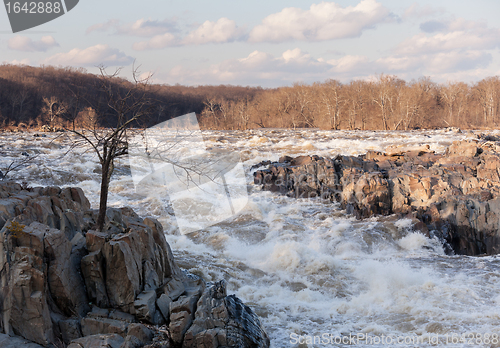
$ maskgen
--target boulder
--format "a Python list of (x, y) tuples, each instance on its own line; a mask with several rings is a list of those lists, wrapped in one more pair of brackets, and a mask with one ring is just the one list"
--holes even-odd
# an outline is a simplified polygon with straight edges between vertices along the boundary
[(123, 343), (124, 343), (125, 339), (121, 336), (117, 334), (97, 334), (80, 338), (73, 341), (71, 343), (67, 348), (120, 348)]
[(0, 332), (0, 347), (5, 348), (40, 348), (44, 347), (40, 345), (19, 337), (12, 337), (6, 334), (1, 334)]
[(270, 342), (257, 316), (235, 296), (227, 296), (226, 291), (226, 285), (224, 281), (214, 283), (208, 283), (197, 305), (196, 318), (193, 323), (185, 335), (183, 344), (183, 348), (200, 347), (268, 347)]
[(376, 214), (387, 215), (391, 212), (391, 198), (388, 180), (384, 179), (382, 174), (377, 172), (373, 173), (366, 173), (358, 177), (358, 179), (352, 181), (345, 185), (342, 194), (341, 205), (346, 208), (348, 212), (353, 213), (360, 218), (365, 218)]
[(44, 225), (35, 222), (27, 227), (23, 225), (14, 230), (12, 223), (8, 222), (0, 232), (0, 274), (2, 285), (4, 289), (2, 296), (2, 328), (4, 333), (18, 335), (44, 346), (54, 341), (53, 325), (51, 319), (46, 288), (47, 284), (47, 273), (44, 261), (44, 252), (43, 241), (45, 234), (55, 231)]

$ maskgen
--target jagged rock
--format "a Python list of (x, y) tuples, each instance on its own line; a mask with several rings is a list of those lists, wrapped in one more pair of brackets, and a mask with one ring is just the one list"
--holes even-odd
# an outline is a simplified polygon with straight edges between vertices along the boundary
[(8, 335), (0, 333), (0, 347), (5, 348), (40, 348), (44, 347), (37, 344), (21, 338), (19, 337), (12, 337)]
[[(46, 345), (55, 340), (46, 292), (47, 277), (43, 257), (43, 239), (46, 233), (52, 232), (49, 227), (33, 222), (30, 226), (13, 231), (5, 227), (0, 231), (1, 266), (0, 271), (1, 281), (5, 287), (2, 296), (2, 304), (3, 332), (7, 334), (15, 334), (42, 345)], [(7, 226), (11, 226), (8, 222)]]
[(105, 270), (106, 276), (105, 283), (111, 306), (122, 310), (129, 313), (133, 311), (135, 298), (141, 292), (140, 273), (139, 265), (134, 256), (133, 252), (128, 243), (119, 239), (113, 239), (104, 245), (102, 251), (105, 261)]
[(170, 323), (169, 327), (172, 339), (175, 344), (179, 344), (183, 341), (184, 335), (191, 325), (193, 321), (195, 316), (196, 304), (200, 296), (198, 293), (188, 296), (182, 296), (178, 298), (175, 302), (171, 302), (170, 307)]
[(100, 251), (108, 239), (109, 235), (106, 233), (91, 230), (86, 232), (86, 246), (89, 252), (91, 252)]
[(125, 313), (116, 312), (114, 311), (110, 313), (107, 309), (98, 308), (93, 306), (93, 310), (86, 317), (81, 320), (81, 328), (83, 336), (89, 336), (99, 334), (117, 334), (125, 338), (127, 334), (128, 328), (131, 322), (135, 321), (134, 317)]
[(177, 278), (172, 278), (174, 279), (169, 280), (162, 288), (165, 295), (167, 296), (173, 301), (177, 300), (186, 290), (186, 288), (183, 282)]
[(124, 343), (125, 339), (121, 336), (117, 334), (98, 334), (96, 335), (88, 336), (77, 339), (72, 341), (70, 345), (66, 348), (120, 348), (123, 343)]
[(162, 294), (157, 298), (156, 303), (158, 309), (164, 318), (170, 318), (170, 308), (172, 301), (169, 296), (165, 294)]
[(478, 145), (477, 141), (454, 141), (448, 148), (446, 151), (446, 155), (450, 157), (457, 156), (474, 157), (482, 153), (483, 151)]
[(54, 228), (61, 229), (67, 236), (70, 241), (76, 233), (82, 231), (83, 217), (83, 212), (90, 208), (90, 204), (80, 188), (69, 188), (61, 189), (57, 187), (41, 188), (40, 187), (32, 188), (31, 191), (23, 190), (21, 186), (14, 183), (6, 182), (2, 184), (0, 206), (0, 227), (2, 227), (7, 220), (11, 219), (27, 225), (35, 221), (42, 223)]
[(82, 319), (81, 323), (81, 327), (83, 336), (87, 336), (104, 333), (114, 333), (125, 337), (127, 331), (128, 323), (123, 321), (106, 318), (94, 317), (89, 316)]
[(376, 214), (387, 215), (391, 212), (391, 201), (389, 185), (386, 179), (384, 179), (381, 173), (365, 173), (356, 180), (351, 182), (344, 187), (342, 194), (342, 205), (348, 208), (349, 212), (353, 213), (362, 218), (371, 216)]
[(135, 337), (140, 342), (144, 345), (146, 343), (151, 341), (153, 337), (153, 334), (150, 329), (149, 329), (145, 326), (139, 323), (133, 323), (129, 325), (127, 333), (127, 337)]
[(62, 339), (65, 344), (69, 344), (71, 341), (79, 338), (82, 337), (82, 332), (80, 322), (78, 319), (65, 319), (67, 320), (63, 320), (59, 321), (59, 327), (62, 337)]
[(226, 286), (224, 280), (216, 283), (208, 284), (197, 305), (196, 318), (186, 334), (183, 343), (183, 348), (200, 347), (268, 347), (270, 342), (257, 316), (237, 298), (233, 296), (226, 296)]
[(88, 305), (88, 300), (84, 288), (84, 283), (83, 279), (75, 267), (68, 267), (68, 261), (71, 260), (72, 246), (65, 233), (60, 230), (52, 230), (45, 235), (44, 242), (48, 268), (48, 283), (51, 295), (59, 309), (68, 317), (76, 313), (83, 317), (90, 309)]
[(134, 302), (135, 312), (138, 319), (145, 321), (148, 323), (159, 325), (163, 324), (164, 319), (161, 313), (157, 311), (156, 302), (156, 291), (153, 290), (144, 292), (138, 295), (136, 301)]
[(418, 154), (416, 155), (421, 154), (429, 152), (431, 152), (430, 147), (429, 145), (414, 146), (400, 145), (390, 145), (392, 146), (388, 146), (385, 150), (385, 155), (388, 156), (403, 156), (409, 153)]
[(81, 263), (81, 269), (84, 277), (89, 300), (93, 303), (100, 307), (109, 307), (109, 301), (106, 289), (104, 270), (104, 259), (100, 249), (90, 253), (82, 258)]

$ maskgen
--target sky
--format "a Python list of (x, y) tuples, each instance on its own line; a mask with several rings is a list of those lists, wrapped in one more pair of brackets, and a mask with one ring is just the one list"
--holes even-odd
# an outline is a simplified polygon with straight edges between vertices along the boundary
[(439, 83), (462, 81), (469, 83), (500, 74), (500, 0), (455, 1), (449, 0), (417, 1), (395, 0), (338, 0), (334, 1), (268, 0), (243, 1), (237, 0), (150, 0), (146, 1), (80, 0), (75, 8), (61, 17), (35, 28), (13, 34), (5, 11), (0, 10), (0, 62), (36, 66), (44, 65), (82, 67), (94, 74), (102, 64), (110, 73), (121, 67), (122, 77), (130, 78), (134, 65), (144, 77), (152, 73), (152, 81), (160, 84), (205, 85), (231, 85), (273, 87), (289, 86), (296, 82), (311, 83), (334, 79), (344, 82), (359, 79), (374, 79), (381, 74), (391, 74), (408, 81), (426, 76)]

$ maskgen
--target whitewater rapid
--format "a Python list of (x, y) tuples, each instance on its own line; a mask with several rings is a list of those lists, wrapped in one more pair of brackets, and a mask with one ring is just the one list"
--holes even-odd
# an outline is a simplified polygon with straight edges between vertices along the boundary
[[(115, 207), (130, 206), (140, 215), (157, 217), (165, 227), (167, 239), (180, 266), (209, 280), (227, 279), (229, 293), (234, 293), (254, 309), (262, 319), (274, 347), (374, 346), (433, 346), (468, 347), (474, 338), (474, 346), (500, 346), (500, 294), (499, 290), (500, 260), (497, 256), (483, 257), (445, 256), (441, 243), (411, 230), (411, 220), (390, 217), (376, 218), (359, 221), (345, 214), (337, 204), (323, 202), (317, 199), (294, 199), (263, 191), (253, 183), (251, 166), (265, 160), (277, 161), (283, 155), (317, 154), (321, 156), (358, 155), (370, 150), (383, 151), (389, 146), (412, 146), (429, 145), (432, 151), (443, 152), (453, 141), (477, 137), (473, 132), (433, 131), (388, 132), (353, 131), (289, 130), (273, 129), (241, 131), (203, 131), (203, 139), (206, 149), (239, 153), (247, 176), (249, 199), (244, 209), (230, 219), (188, 235), (182, 235), (177, 227), (173, 209), (167, 197), (139, 194), (135, 190), (126, 158), (117, 162), (110, 189), (109, 204)], [(94, 207), (98, 206), (100, 171), (96, 156), (85, 145), (70, 151), (72, 139), (55, 134), (17, 133), (1, 133), (0, 138), (0, 171), (23, 158), (36, 157), (8, 174), (9, 178), (35, 186), (78, 186), (82, 188)], [(416, 338), (419, 344), (410, 343)]]

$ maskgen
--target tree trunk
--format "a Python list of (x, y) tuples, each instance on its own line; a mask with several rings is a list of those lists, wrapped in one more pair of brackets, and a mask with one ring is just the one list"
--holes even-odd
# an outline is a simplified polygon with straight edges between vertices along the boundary
[(109, 185), (113, 168), (113, 159), (106, 159), (103, 164), (102, 167), (101, 185), (100, 200), (99, 212), (98, 216), (96, 230), (103, 232), (106, 214)]

